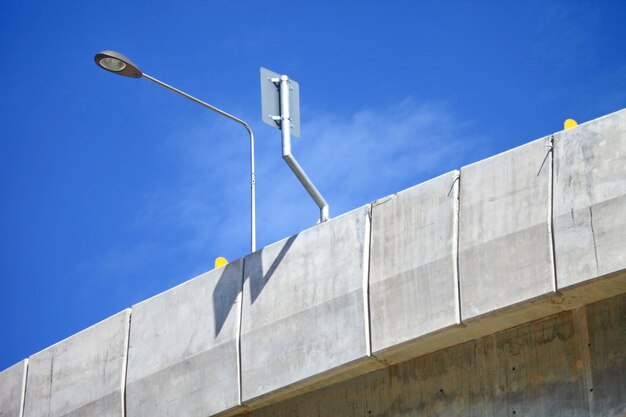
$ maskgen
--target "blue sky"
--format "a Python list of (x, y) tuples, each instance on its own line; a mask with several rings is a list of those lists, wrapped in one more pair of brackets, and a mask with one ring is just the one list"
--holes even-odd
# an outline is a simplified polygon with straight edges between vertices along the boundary
[(92, 55), (103, 49), (116, 49), (133, 59), (145, 72), (249, 121), (257, 137), (258, 247), (262, 247), (315, 224), (319, 211), (281, 159), (279, 132), (260, 122), (259, 66), (290, 75), (301, 84), (302, 137), (294, 140), (294, 154), (329, 202), (332, 217), (461, 166), (559, 130), (568, 116), (583, 122), (626, 107), (626, 2), (429, 2), (409, 1), (257, 2), (25, 1), (5, 0), (0, 3), (0, 35), (2, 94), (0, 117), (0, 370), (131, 305), (211, 269), (216, 256), (238, 259), (249, 251), (248, 138), (239, 126), (148, 82), (118, 77), (97, 68)]

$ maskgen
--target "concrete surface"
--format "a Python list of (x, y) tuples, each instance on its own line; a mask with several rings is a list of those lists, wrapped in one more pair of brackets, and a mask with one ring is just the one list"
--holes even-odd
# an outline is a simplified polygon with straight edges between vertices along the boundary
[(370, 417), (438, 416), (455, 417), (546, 416), (560, 417), (623, 416), (626, 411), (626, 330), (626, 294), (573, 311), (563, 312), (553, 316), (478, 339), (377, 371), (251, 412), (248, 417)]
[(243, 273), (243, 261), (239, 260), (186, 282), (166, 292), (133, 306), (128, 366), (126, 406), (128, 417), (153, 416), (173, 416), (204, 417), (225, 411), (238, 405), (239, 399), (237, 340), (240, 298)]
[(21, 417), (23, 410), (24, 393), (26, 380), (28, 359), (22, 361), (0, 372), (0, 416), (5, 417)]
[(255, 404), (274, 391), (302, 381), (315, 382), (313, 378), (368, 356), (364, 299), (367, 274), (367, 251), (369, 247), (369, 205), (304, 231), (299, 234), (264, 248), (245, 258), (245, 275), (241, 337), (242, 389), (244, 403)]
[(411, 347), (405, 344), (424, 335), (460, 323), (458, 299), (458, 277), (456, 265), (458, 202), (458, 171), (454, 171), (373, 203), (372, 208), (372, 234), (369, 283), (371, 320), (372, 349), (375, 356), (385, 358), (391, 354), (394, 358), (399, 354), (395, 351), (403, 347), (410, 356)]
[(626, 110), (618, 112), (555, 135), (554, 186), (554, 219), (557, 281), (560, 289), (570, 286), (626, 268)]
[(36, 354), (29, 358), (24, 417), (94, 416), (103, 417), (116, 417), (123, 416), (124, 381), (126, 364), (130, 308), (113, 316)]
[(589, 386), (587, 390), (590, 402), (591, 415), (598, 416), (626, 416), (626, 296), (620, 296), (592, 304), (585, 308), (586, 314), (584, 324), (588, 332), (587, 342), (589, 358), (589, 366), (585, 368), (591, 372)]
[(551, 168), (550, 139), (540, 139), (501, 154), (462, 168), (460, 190), (459, 267), (462, 320), (466, 320), (489, 313), (495, 310), (553, 292), (555, 288), (550, 230)]

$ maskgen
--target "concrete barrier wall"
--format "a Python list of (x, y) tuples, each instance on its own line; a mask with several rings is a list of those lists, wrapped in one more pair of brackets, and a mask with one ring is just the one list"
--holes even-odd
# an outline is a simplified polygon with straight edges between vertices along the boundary
[(551, 169), (550, 140), (541, 139), (504, 153), (462, 168), (461, 174), (459, 257), (462, 320), (468, 320), (520, 302), (556, 291), (553, 269), (550, 227)]
[(241, 337), (242, 399), (245, 403), (256, 404), (269, 400), (268, 395), (282, 388), (293, 389), (295, 384), (305, 381), (312, 383), (318, 378), (367, 359), (369, 347), (365, 302), (369, 237), (369, 205), (332, 220), (326, 224), (314, 227), (245, 257), (245, 275)]
[(237, 338), (240, 300), (243, 272), (243, 261), (239, 260), (207, 273), (146, 301), (133, 306), (128, 366), (126, 406), (128, 416), (143, 416), (150, 417), (162, 415), (204, 417), (239, 406), (238, 355)]
[(84, 416), (88, 415), (118, 417), (124, 415), (124, 387), (129, 327), (130, 308), (93, 326), (34, 355), (29, 358), (24, 411), (24, 417), (41, 417)]
[(459, 172), (454, 171), (374, 203), (372, 209), (372, 230), (369, 287), (371, 317), (372, 349), (376, 357), (394, 361), (407, 357), (411, 357), (420, 346), (412, 346), (408, 343), (428, 334), (460, 323), (458, 288), (457, 255), (458, 224)]
[(24, 395), (27, 372), (27, 368), (28, 360), (23, 360), (0, 373), (0, 416), (5, 417), (21, 417), (23, 410)]
[[(584, 402), (602, 415), (612, 415), (626, 396), (626, 388), (614, 382), (623, 376), (623, 336), (601, 330), (604, 321), (624, 321), (618, 306), (579, 318), (563, 311), (581, 311), (582, 306), (626, 292), (626, 114), (624, 110), (564, 132), (555, 134), (439, 177), (316, 226), (138, 304), (121, 313), (29, 358), (27, 373), (25, 361), (0, 373), (0, 410), (23, 416), (99, 415), (108, 416), (186, 415), (190, 416), (231, 415), (252, 410), (413, 358), (444, 350), (450, 358), (432, 363), (421, 359), (403, 370), (405, 380), (420, 379), (419, 391), (441, 385), (441, 391), (422, 396), (424, 404), (393, 405), (399, 410), (430, 410), (445, 399), (456, 401), (461, 409), (468, 404), (463, 395), (488, 397), (474, 415), (497, 415), (519, 399), (541, 401), (539, 388), (579, 405), (581, 381), (564, 376), (566, 367), (586, 369), (585, 382), (606, 387)], [(532, 367), (532, 373), (500, 373), (492, 383), (494, 364), (511, 360), (516, 342), (523, 344), (517, 366)], [(589, 348), (582, 357), (568, 343), (547, 342), (538, 333), (551, 340), (587, 335)], [(524, 335), (495, 337), (494, 333), (549, 316), (552, 324), (532, 324)], [(440, 364), (451, 367), (454, 361), (488, 361), (457, 370), (441, 371)], [(540, 377), (541, 362), (555, 366), (555, 380)], [(27, 375), (23, 413), (16, 393), (25, 386), (19, 375)], [(478, 389), (465, 384), (462, 393), (453, 385), (466, 376)], [(396, 393), (397, 402), (409, 401), (404, 393)], [(591, 326), (587, 332), (576, 328), (584, 322)], [(410, 393), (414, 385), (403, 383), (402, 387)], [(533, 390), (517, 389), (533, 383)], [(536, 413), (528, 404), (527, 413)]]
[(576, 285), (588, 280), (626, 269), (626, 116), (623, 111), (555, 135), (554, 188), (554, 219), (556, 254), (556, 269), (560, 289)]

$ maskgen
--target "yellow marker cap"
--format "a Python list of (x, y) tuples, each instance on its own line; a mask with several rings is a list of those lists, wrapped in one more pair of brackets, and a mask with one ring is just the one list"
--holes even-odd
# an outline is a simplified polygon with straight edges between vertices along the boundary
[(228, 264), (228, 260), (226, 258), (222, 257), (217, 257), (215, 260), (215, 268), (218, 268), (224, 266)]
[(565, 130), (578, 126), (578, 123), (573, 119), (566, 119), (564, 123), (564, 130)]

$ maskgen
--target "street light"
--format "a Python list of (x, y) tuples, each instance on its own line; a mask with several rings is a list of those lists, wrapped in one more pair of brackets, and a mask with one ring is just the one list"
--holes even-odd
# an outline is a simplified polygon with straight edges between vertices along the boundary
[(129, 59), (125, 56), (117, 52), (109, 50), (105, 50), (95, 55), (94, 59), (97, 65), (101, 68), (116, 74), (132, 78), (145, 78), (154, 83), (178, 94), (235, 122), (243, 126), (249, 134), (250, 142), (250, 159), (251, 209), (251, 252), (256, 251), (256, 222), (255, 191), (254, 136), (250, 126), (242, 120), (230, 114), (211, 105), (144, 73)]

